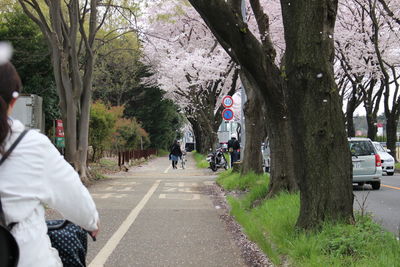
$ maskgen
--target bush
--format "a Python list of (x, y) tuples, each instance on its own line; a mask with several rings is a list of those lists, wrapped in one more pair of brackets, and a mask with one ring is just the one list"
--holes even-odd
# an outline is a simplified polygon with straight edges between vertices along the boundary
[(110, 142), (112, 134), (117, 117), (113, 114), (109, 112), (105, 105), (101, 102), (96, 102), (91, 105), (90, 113), (89, 132), (89, 144), (92, 146), (93, 150), (92, 160), (97, 162), (99, 153), (105, 149), (110, 146)]

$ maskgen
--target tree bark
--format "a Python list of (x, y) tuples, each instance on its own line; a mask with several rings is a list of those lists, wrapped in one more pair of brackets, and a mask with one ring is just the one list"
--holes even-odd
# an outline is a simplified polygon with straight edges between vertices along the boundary
[(268, 134), (270, 142), (270, 180), (267, 198), (271, 198), (282, 192), (286, 192), (293, 193), (299, 190), (297, 173), (295, 170), (296, 166), (294, 162), (295, 158), (293, 142), (292, 136), (290, 132), (290, 127), (288, 117), (287, 115), (283, 115), (282, 117), (278, 118), (267, 112), (268, 121), (270, 122), (268, 126)]
[(396, 144), (397, 140), (397, 128), (399, 116), (399, 114), (389, 114), (391, 115), (386, 118), (387, 119), (386, 123), (387, 147), (389, 150), (390, 148), (390, 153), (394, 158), (397, 162), (396, 150), (397, 150)]
[(334, 80), (333, 67), (334, 45), (333, 41), (334, 27), (337, 9), (337, 1), (325, 0), (318, 1), (308, 0), (297, 1), (281, 0), (286, 45), (285, 64), (288, 82), (288, 105), (292, 129), (296, 129), (296, 132), (292, 131), (294, 143), (294, 153), (301, 198), (300, 213), (296, 226), (305, 229), (311, 229), (319, 226), (323, 221), (342, 221), (350, 223), (354, 223), (353, 210), (352, 168), (351, 158), (344, 125), (344, 119), (337, 87)]
[(356, 89), (357, 89), (355, 85), (353, 85), (353, 91), (351, 97), (348, 101), (346, 108), (346, 116), (347, 136), (350, 137), (355, 137), (355, 130), (353, 118), (355, 109), (357, 108), (357, 98), (355, 93)]
[(200, 148), (202, 145), (202, 135), (200, 127), (197, 121), (197, 120), (192, 117), (188, 117), (188, 121), (189, 121), (192, 127), (193, 132), (195, 141), (195, 148), (197, 152), (201, 153)]
[(367, 113), (366, 115), (367, 123), (367, 137), (374, 141), (376, 140), (377, 132), (377, 118), (376, 114), (371, 113)]
[[(294, 158), (293, 141), (290, 132), (290, 128), (287, 111), (284, 104), (284, 100), (280, 105), (273, 108), (269, 105), (264, 106), (265, 110), (264, 112), (265, 120), (264, 122), (269, 139), (270, 151), (270, 179), (267, 198), (272, 198), (282, 192), (291, 192), (289, 193), (297, 192), (299, 188), (296, 178), (296, 174), (294, 162)], [(256, 88), (257, 85), (250, 74), (243, 70), (243, 78), (244, 83), (247, 88)], [(282, 101), (285, 97), (282, 91)]]
[(241, 74), (240, 76), (246, 92), (247, 100), (244, 106), (245, 126), (246, 136), (244, 154), (242, 157), (241, 175), (245, 175), (250, 172), (253, 172), (257, 174), (263, 174), (262, 161), (261, 144), (266, 137), (265, 125), (265, 121), (264, 117), (265, 111), (263, 99), (257, 90), (246, 78), (245, 74)]
[(193, 131), (195, 136), (196, 146), (196, 150), (198, 153), (205, 154), (209, 153), (211, 151), (209, 150), (216, 146), (215, 145), (217, 139), (217, 135), (215, 132), (211, 131), (207, 131), (207, 129), (205, 129), (203, 124), (201, 123), (201, 119), (190, 118), (188, 119), (192, 126)]

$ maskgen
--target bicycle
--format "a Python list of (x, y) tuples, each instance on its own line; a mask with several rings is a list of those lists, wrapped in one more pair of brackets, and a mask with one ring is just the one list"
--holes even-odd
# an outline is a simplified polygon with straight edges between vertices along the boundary
[(182, 154), (181, 159), (181, 165), (182, 169), (185, 169), (186, 159), (186, 158), (185, 154)]

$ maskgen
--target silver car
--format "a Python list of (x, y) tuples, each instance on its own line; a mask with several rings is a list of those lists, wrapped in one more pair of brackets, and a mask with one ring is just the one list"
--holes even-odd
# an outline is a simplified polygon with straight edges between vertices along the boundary
[(361, 186), (366, 183), (371, 185), (374, 190), (378, 190), (380, 188), (382, 172), (381, 159), (374, 146), (371, 140), (367, 138), (348, 138), (351, 154), (352, 152), (353, 174), (353, 183), (356, 183)]
[(388, 175), (390, 176), (394, 175), (395, 167), (395, 161), (393, 157), (389, 154), (390, 150), (386, 149), (378, 142), (373, 142), (374, 145), (381, 159), (382, 167), (382, 171)]

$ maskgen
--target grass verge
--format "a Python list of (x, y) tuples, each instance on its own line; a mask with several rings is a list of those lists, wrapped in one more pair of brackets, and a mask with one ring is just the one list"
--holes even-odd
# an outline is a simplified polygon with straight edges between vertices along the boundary
[(207, 162), (206, 157), (205, 155), (201, 154), (194, 150), (192, 153), (193, 153), (194, 158), (196, 162), (196, 166), (199, 168), (207, 168), (209, 167), (209, 163)]
[(249, 239), (257, 243), (260, 247), (276, 265), (282, 265), (284, 262), (290, 266), (314, 267), (325, 266), (349, 266), (353, 267), (380, 266), (398, 266), (400, 259), (400, 244), (394, 235), (385, 231), (368, 216), (356, 215), (356, 225), (325, 223), (319, 232), (305, 232), (296, 230), (295, 225), (299, 212), (299, 195), (283, 193), (272, 199), (265, 200), (265, 196), (268, 189), (268, 177), (251, 174), (241, 177), (229, 170), (222, 173), (217, 180), (218, 184), (228, 190), (241, 190), (245, 192), (238, 197), (228, 196), (228, 202), (231, 207), (231, 213), (242, 226)]
[(400, 170), (400, 162), (396, 163), (395, 164), (395, 168), (396, 170)]
[(169, 151), (162, 149), (158, 149), (157, 152), (157, 156), (161, 157), (169, 155)]

